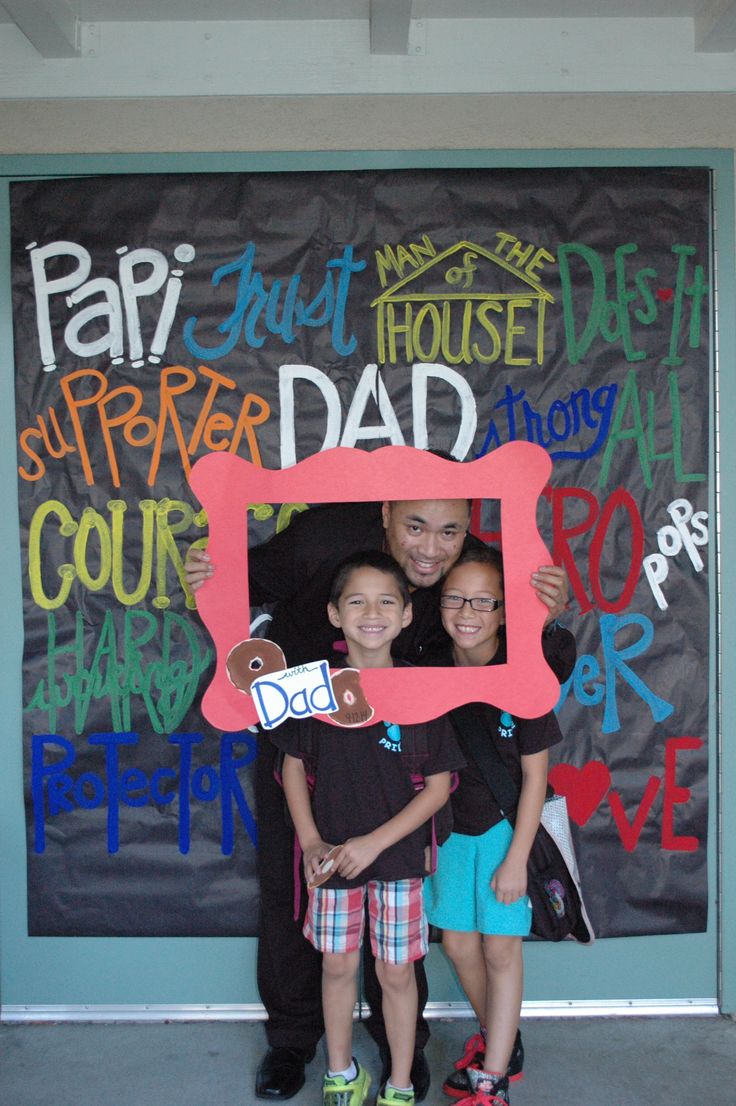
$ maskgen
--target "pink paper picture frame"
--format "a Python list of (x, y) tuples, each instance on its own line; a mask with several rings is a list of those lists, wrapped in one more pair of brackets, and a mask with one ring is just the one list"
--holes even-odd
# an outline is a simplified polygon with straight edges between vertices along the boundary
[(216, 671), (202, 701), (202, 711), (212, 726), (225, 731), (237, 731), (258, 721), (252, 698), (234, 687), (227, 675), (226, 659), (232, 647), (249, 637), (250, 611), (248, 588), (248, 503), (261, 502), (276, 504), (295, 502), (317, 503), (436, 499), (483, 498), (499, 500), (503, 544), (507, 664), (488, 667), (362, 669), (361, 687), (375, 712), (372, 722), (418, 723), (436, 717), (467, 701), (490, 702), (519, 717), (535, 717), (553, 708), (559, 695), (559, 683), (542, 656), (541, 633), (547, 611), (530, 586), (530, 576), (540, 565), (553, 563), (536, 527), (537, 501), (550, 476), (551, 462), (542, 447), (522, 441), (507, 444), (477, 460), (464, 463), (449, 461), (409, 446), (387, 446), (371, 452), (341, 447), (320, 452), (286, 470), (263, 469), (230, 453), (212, 453), (195, 462), (190, 475), (191, 487), (207, 512), (210, 532), (208, 550), (217, 571), (197, 593), (198, 610), (216, 645)]

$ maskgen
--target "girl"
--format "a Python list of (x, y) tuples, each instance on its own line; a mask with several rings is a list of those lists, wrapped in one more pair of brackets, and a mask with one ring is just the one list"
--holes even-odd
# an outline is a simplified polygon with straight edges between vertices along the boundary
[[(496, 750), (520, 788), (514, 827), (504, 818), (461, 730), (461, 746), (469, 765), (460, 772), (460, 783), (452, 798), (454, 830), (447, 842), (439, 849), (437, 871), (426, 884), (428, 920), (443, 930), (443, 944), (482, 1028), (444, 1087), (448, 1094), (462, 1099), (461, 1106), (508, 1106), (509, 1075), (521, 1074), (518, 1053), (511, 1068), (512, 1051), (521, 1049), (518, 1034), (523, 985), (522, 938), (530, 933), (531, 909), (526, 893), (527, 859), (538, 827), (547, 787), (548, 748), (562, 738), (554, 713), (530, 720), (515, 718), (493, 706), (477, 705)], [(445, 579), (440, 602), (443, 625), (450, 638), (453, 665), (491, 665), (505, 662), (505, 638), (499, 631), (504, 622), (502, 555), (493, 548), (485, 547), (465, 551)]]

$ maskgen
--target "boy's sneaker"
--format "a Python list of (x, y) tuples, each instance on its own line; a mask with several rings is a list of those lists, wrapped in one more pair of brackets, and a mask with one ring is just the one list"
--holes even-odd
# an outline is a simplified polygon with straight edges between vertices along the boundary
[(367, 1071), (353, 1058), (357, 1071), (356, 1078), (349, 1082), (342, 1076), (333, 1076), (325, 1075), (323, 1081), (323, 1106), (363, 1106), (368, 1094), (371, 1080)]
[[(467, 1073), (469, 1068), (479, 1070), (483, 1068), (485, 1053), (485, 1039), (478, 1032), (466, 1041), (463, 1055), (453, 1064), (456, 1070), (448, 1076), (443, 1085), (443, 1091), (450, 1097), (462, 1099), (472, 1093)], [(520, 1032), (518, 1029), (506, 1074), (509, 1082), (519, 1081), (523, 1078), (524, 1048)]]
[(404, 1091), (389, 1087), (384, 1084), (380, 1089), (376, 1102), (376, 1106), (415, 1106), (415, 1098), (414, 1091)]
[(458, 1102), (458, 1106), (509, 1106), (509, 1082), (508, 1077), (497, 1078), (483, 1073), (477, 1073), (473, 1071), (472, 1081), (476, 1083), (475, 1089), (470, 1091), (469, 1095)]

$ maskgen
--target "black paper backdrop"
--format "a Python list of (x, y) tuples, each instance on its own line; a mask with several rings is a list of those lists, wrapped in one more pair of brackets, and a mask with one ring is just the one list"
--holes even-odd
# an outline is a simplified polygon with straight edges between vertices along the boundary
[[(600, 936), (701, 931), (707, 922), (708, 591), (709, 177), (705, 169), (478, 170), (98, 177), (19, 183), (12, 186), (13, 276), (20, 508), (25, 594), (24, 689), (30, 933), (77, 935), (255, 934), (258, 916), (250, 734), (222, 735), (205, 724), (197, 707), (211, 664), (211, 644), (182, 588), (181, 567), (188, 545), (207, 531), (185, 480), (190, 464), (209, 449), (229, 449), (273, 469), (335, 444), (368, 449), (391, 443), (445, 449), (464, 461), (515, 438), (539, 441), (555, 460), (552, 486), (540, 501), (539, 529), (572, 580), (573, 601), (566, 621), (577, 637), (579, 660), (560, 707), (565, 741), (552, 779), (567, 794), (577, 829), (587, 899)], [(289, 509), (254, 504), (252, 530), (258, 542), (288, 522)], [(488, 536), (494, 527), (490, 504), (475, 514), (475, 529)]]

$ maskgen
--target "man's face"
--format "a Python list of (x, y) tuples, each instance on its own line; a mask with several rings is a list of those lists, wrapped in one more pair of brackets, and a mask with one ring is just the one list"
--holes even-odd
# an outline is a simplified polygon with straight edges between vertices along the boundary
[(403, 569), (412, 587), (430, 587), (445, 575), (459, 557), (470, 521), (468, 500), (463, 499), (384, 502), (382, 508), (383, 523), (385, 531), (385, 547)]

